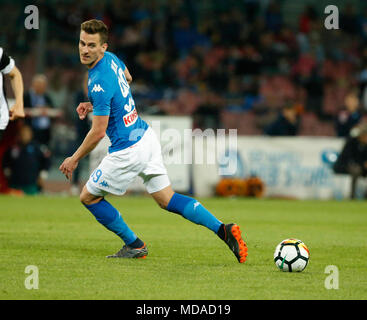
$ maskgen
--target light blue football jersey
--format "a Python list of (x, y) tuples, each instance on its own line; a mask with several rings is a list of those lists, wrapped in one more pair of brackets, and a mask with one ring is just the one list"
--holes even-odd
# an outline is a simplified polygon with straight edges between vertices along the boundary
[(126, 67), (124, 63), (111, 52), (106, 51), (103, 58), (91, 69), (88, 70), (88, 97), (93, 106), (93, 115), (98, 116), (109, 116), (108, 126), (106, 132), (111, 142), (109, 149), (109, 153), (115, 152), (126, 148), (134, 144), (141, 139), (148, 127), (148, 124), (138, 116), (134, 100), (132, 96), (130, 87), (124, 74)]

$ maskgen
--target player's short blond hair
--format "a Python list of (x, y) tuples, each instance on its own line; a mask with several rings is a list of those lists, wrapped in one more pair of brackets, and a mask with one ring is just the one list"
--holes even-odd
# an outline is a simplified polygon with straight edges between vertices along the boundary
[(95, 19), (94, 19), (83, 22), (81, 25), (81, 30), (84, 31), (89, 34), (94, 34), (99, 33), (100, 37), (101, 44), (107, 43), (108, 37), (108, 28), (103, 21)]

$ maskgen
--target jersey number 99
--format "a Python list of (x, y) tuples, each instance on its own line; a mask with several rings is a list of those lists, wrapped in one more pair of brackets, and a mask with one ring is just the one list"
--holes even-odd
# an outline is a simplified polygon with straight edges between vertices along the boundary
[(118, 67), (116, 63), (112, 60), (111, 65), (111, 67), (115, 73), (117, 77), (120, 89), (122, 94), (125, 99), (129, 93), (129, 86), (127, 82), (126, 78), (122, 69)]

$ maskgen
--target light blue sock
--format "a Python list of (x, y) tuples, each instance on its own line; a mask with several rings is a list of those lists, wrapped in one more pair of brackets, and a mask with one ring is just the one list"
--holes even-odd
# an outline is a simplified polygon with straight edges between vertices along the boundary
[(84, 205), (95, 217), (98, 222), (99, 222), (109, 230), (113, 232), (117, 235), (124, 241), (126, 245), (133, 243), (137, 238), (133, 231), (129, 228), (122, 218), (118, 210), (114, 208), (111, 204), (104, 199), (99, 202), (91, 205)]
[(194, 223), (205, 226), (211, 230), (215, 233), (217, 233), (222, 223), (204, 207), (196, 200), (190, 197), (176, 193), (174, 193), (166, 209), (168, 211), (180, 214), (181, 215), (188, 220)]

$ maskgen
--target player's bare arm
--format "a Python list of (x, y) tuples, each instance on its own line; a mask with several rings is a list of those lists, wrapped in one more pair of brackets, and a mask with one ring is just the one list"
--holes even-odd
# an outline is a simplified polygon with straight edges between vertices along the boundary
[(15, 65), (8, 75), (10, 78), (11, 86), (14, 93), (15, 98), (15, 102), (13, 106), (11, 106), (9, 111), (10, 115), (10, 120), (15, 120), (19, 118), (23, 118), (25, 117), (23, 100), (23, 91), (24, 93), (23, 81), (21, 73)]
[(130, 85), (130, 84), (132, 81), (132, 77), (127, 67), (126, 67), (124, 71), (124, 74), (127, 81), (129, 85)]
[(77, 168), (79, 161), (88, 154), (96, 147), (100, 140), (102, 140), (105, 135), (109, 120), (109, 116), (93, 116), (92, 126), (90, 130), (86, 136), (83, 142), (73, 155), (70, 157), (66, 158), (59, 168), (60, 171), (70, 180), (72, 176), (73, 171)]

